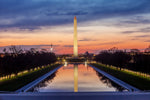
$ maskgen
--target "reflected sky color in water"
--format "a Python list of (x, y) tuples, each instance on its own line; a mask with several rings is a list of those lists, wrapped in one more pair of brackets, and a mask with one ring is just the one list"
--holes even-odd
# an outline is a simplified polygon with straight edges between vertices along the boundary
[[(106, 78), (102, 75), (96, 72), (93, 68), (89, 66), (86, 66), (83, 64), (76, 65), (70, 64), (68, 66), (64, 66), (59, 69), (58, 71), (48, 78), (41, 83), (39, 84), (31, 90), (29, 91), (36, 92), (74, 92), (74, 85), (76, 89), (78, 87), (78, 92), (92, 92), (109, 91), (123, 91), (125, 90), (121, 87), (113, 83), (108, 79)], [(78, 81), (76, 80), (78, 83), (78, 85), (75, 85), (73, 84), (77, 82), (74, 82), (74, 70), (75, 66), (78, 67), (78, 78), (75, 78), (79, 80)]]

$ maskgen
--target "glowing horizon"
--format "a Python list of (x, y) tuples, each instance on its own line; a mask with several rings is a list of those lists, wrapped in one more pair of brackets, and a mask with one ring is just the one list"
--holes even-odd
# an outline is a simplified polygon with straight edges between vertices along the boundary
[[(111, 0), (105, 1), (107, 0), (95, 0), (91, 3), (90, 0), (84, 1), (77, 0), (68, 2), (69, 1), (64, 1), (58, 0), (59, 2), (54, 1), (56, 0), (47, 1), (37, 0), (39, 1), (30, 0), (32, 2), (24, 1), (24, 6), (21, 1), (17, 3), (23, 6), (17, 6), (18, 4), (12, 1), (6, 1), (4, 2), (0, 1), (0, 6), (2, 7), (0, 13), (1, 17), (0, 18), (0, 53), (6, 47), (12, 45), (22, 45), (22, 49), (37, 48), (50, 48), (51, 42), (54, 46), (54, 52), (57, 54), (73, 54), (73, 35), (74, 31), (73, 26), (73, 17), (77, 15), (78, 21), (78, 37), (79, 53), (85, 53), (87, 50), (91, 53), (97, 53), (101, 50), (110, 49), (108, 48), (116, 47), (120, 49), (131, 49), (135, 48), (139, 49), (143, 49), (147, 48), (150, 44), (150, 26), (149, 28), (150, 22), (150, 9), (149, 5), (150, 1), (146, 1), (128, 0), (125, 2), (121, 0), (120, 1), (110, 2)], [(52, 4), (50, 8), (48, 8), (50, 3), (59, 6), (53, 6)], [(6, 8), (11, 4), (12, 8)], [(32, 5), (32, 8), (28, 7)]]

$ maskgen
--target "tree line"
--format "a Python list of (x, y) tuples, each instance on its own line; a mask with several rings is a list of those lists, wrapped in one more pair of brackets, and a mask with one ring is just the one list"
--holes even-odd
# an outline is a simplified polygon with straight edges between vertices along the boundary
[(147, 73), (150, 73), (150, 55), (149, 55), (142, 53), (140, 54), (136, 54), (132, 56), (133, 58), (133, 62), (128, 64), (127, 68), (129, 68), (133, 70), (139, 71)]
[[(44, 66), (56, 62), (57, 59), (54, 53), (46, 52), (40, 52), (36, 51), (36, 52), (31, 49), (31, 50), (24, 52), (17, 52), (19, 51), (23, 51), (21, 50), (12, 50), (14, 51), (10, 53), (6, 52), (5, 51), (5, 55), (4, 57), (0, 57), (0, 76), (10, 75), (13, 74), (17, 74), (19, 72), (26, 70), (34, 69), (35, 68)], [(15, 49), (13, 46), (11, 49)]]
[(98, 62), (100, 62), (104, 64), (116, 66), (117, 67), (121, 70), (121, 68), (125, 68), (130, 69), (136, 71), (144, 72), (145, 73), (149, 73), (150, 71), (150, 56), (149, 54), (141, 53), (130, 53), (124, 52), (120, 50), (118, 50), (114, 52), (110, 52), (109, 50), (106, 50), (99, 53), (99, 54), (95, 56), (95, 60)]

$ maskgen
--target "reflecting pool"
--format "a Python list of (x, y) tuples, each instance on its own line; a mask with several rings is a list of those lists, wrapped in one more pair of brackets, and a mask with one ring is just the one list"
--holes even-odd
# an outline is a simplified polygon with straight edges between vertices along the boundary
[(102, 75), (93, 69), (93, 68), (86, 64), (69, 64), (60, 68), (59, 70), (39, 84), (28, 91), (30, 92), (94, 92), (117, 91), (127, 91), (127, 90), (111, 81), (107, 78)]

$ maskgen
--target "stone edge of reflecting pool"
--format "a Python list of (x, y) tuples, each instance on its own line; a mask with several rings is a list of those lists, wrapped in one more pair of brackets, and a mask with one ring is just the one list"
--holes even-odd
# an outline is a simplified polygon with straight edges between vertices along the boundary
[(64, 65), (59, 65), (58, 67), (51, 71), (40, 77), (26, 85), (19, 89), (14, 92), (18, 92), (16, 93), (20, 92), (26, 92), (31, 89), (31, 88), (35, 86), (48, 77), (54, 73), (60, 68)]
[[(94, 69), (94, 70), (103, 75), (111, 81), (120, 86), (130, 91), (134, 91), (132, 90), (137, 91), (141, 91), (132, 86), (114, 77), (110, 75), (103, 71), (102, 71), (99, 69), (89, 64), (88, 65)], [(41, 82), (45, 79), (50, 76), (54, 73), (60, 68), (64, 65), (60, 65), (59, 67), (42, 76), (34, 81), (30, 83), (18, 90), (15, 92), (26, 92)], [(102, 91), (92, 91), (95, 92), (104, 92)], [(119, 91), (114, 91), (117, 92)], [(80, 91), (79, 92), (80, 94)]]
[(119, 79), (101, 70), (90, 64), (88, 65), (90, 66), (103, 75), (115, 83), (123, 87), (131, 92), (134, 91), (140, 91), (140, 90), (128, 84), (123, 81), (122, 81)]
[[(43, 82), (36, 85), (35, 87), (33, 87), (32, 89), (26, 92), (54, 92), (57, 93), (57, 92), (67, 92), (68, 94), (69, 92), (73, 92), (72, 90), (70, 90), (68, 91), (68, 87), (66, 87), (66, 90), (63, 90), (63, 88), (58, 88), (57, 86), (61, 82), (60, 79), (57, 79), (60, 78), (60, 73), (62, 74), (61, 76), (62, 77), (64, 71), (62, 70), (62, 66), (61, 69), (59, 69), (57, 73), (59, 73), (59, 74), (56, 75), (58, 78), (55, 79), (57, 81), (53, 82), (53, 84), (51, 85), (51, 87), (55, 86), (54, 87), (57, 87), (57, 88), (51, 88), (49, 87), (50, 85), (46, 85), (48, 81), (48, 84), (49, 84), (48, 80), (51, 81), (51, 80), (48, 79), (45, 82), (44, 81)], [(109, 79), (110, 79), (104, 76), (104, 75), (95, 70), (92, 66), (88, 65), (90, 68), (92, 68), (92, 70), (94, 70), (94, 74), (96, 72), (98, 77), (99, 76), (99, 77), (105, 77), (108, 80), (110, 81), (111, 84), (112, 84), (113, 88), (116, 88), (117, 90), (115, 90), (115, 91), (113, 90), (113, 92), (127, 92), (127, 89), (124, 88), (125, 88), (115, 83), (116, 83)], [(88, 88), (88, 87), (85, 89), (86, 86), (83, 87), (79, 87), (79, 91), (74, 91), (74, 92), (112, 92), (112, 90), (111, 89), (110, 90), (109, 89), (107, 90), (107, 87), (106, 87), (106, 90), (103, 90), (104, 88), (100, 86), (100, 88), (99, 88), (100, 90), (98, 90), (97, 89), (95, 90), (93, 89), (93, 90), (87, 90), (91, 88)], [(74, 68), (71, 68), (71, 69), (74, 69), (75, 72), (75, 69), (74, 68), (75, 68), (75, 65), (85, 65), (80, 63), (80, 64), (73, 64), (71, 63), (71, 64), (68, 64), (68, 68), (66, 68), (66, 66), (64, 66), (65, 67), (65, 69), (69, 69), (70, 72), (70, 66), (74, 65)], [(80, 68), (83, 68), (83, 67), (79, 67), (79, 69), (81, 69), (79, 72), (82, 70), (84, 70)], [(85, 70), (85, 72), (83, 72), (84, 73), (86, 72), (87, 75), (87, 70), (84, 69)], [(108, 83), (102, 82), (103, 84), (108, 84)], [(82, 83), (82, 81), (80, 80), (79, 84), (81, 82)], [(86, 69), (87, 69), (87, 66), (85, 66), (84, 68), (86, 67)], [(102, 81), (104, 78), (102, 78), (102, 80), (100, 79)], [(84, 81), (84, 82), (88, 82), (88, 81)], [(98, 81), (95, 80), (97, 83)], [(63, 77), (66, 77), (66, 76), (63, 76)], [(50, 79), (53, 79), (53, 78), (50, 78)], [(91, 83), (92, 81), (89, 81)], [(113, 84), (116, 84), (116, 85), (113, 85)], [(98, 74), (100, 74), (100, 76)], [(63, 87), (65, 87), (64, 85)], [(74, 87), (74, 89), (76, 88)], [(122, 90), (124, 88), (124, 90)], [(43, 83), (43, 86), (42, 86)], [(60, 91), (57, 91), (60, 90)], [(61, 70), (59, 71), (59, 70)], [(76, 82), (74, 81), (74, 82)], [(107, 81), (107, 82), (109, 82)], [(58, 82), (60, 82), (58, 83)], [(87, 84), (89, 84), (87, 83)], [(114, 83), (112, 84), (112, 83)], [(46, 84), (44, 85), (44, 84)], [(107, 85), (107, 86), (109, 86)], [(93, 87), (93, 88), (95, 88)], [(110, 87), (110, 88), (112, 88)], [(122, 89), (121, 88), (122, 87)], [(82, 89), (84, 89), (82, 90)], [(64, 68), (63, 68), (64, 69)], [(61, 71), (61, 72), (60, 72)], [(63, 71), (63, 72), (62, 72)], [(81, 75), (81, 74), (80, 74)], [(69, 75), (70, 76), (70, 75)], [(93, 75), (92, 75), (93, 76)], [(51, 76), (50, 76), (51, 77)], [(83, 78), (83, 77), (82, 77)], [(94, 77), (93, 77), (94, 78)], [(68, 79), (68, 78), (67, 78)], [(59, 80), (59, 81), (58, 80)], [(62, 81), (63, 82), (63, 81)], [(57, 85), (56, 85), (57, 84)], [(60, 86), (60, 85), (59, 86)], [(81, 85), (80, 85), (81, 86)], [(118, 85), (118, 86), (117, 86)], [(105, 87), (105, 86), (104, 86)], [(48, 87), (48, 88), (47, 88)], [(43, 88), (43, 89), (42, 88)], [(102, 90), (101, 90), (102, 89)], [(121, 90), (120, 89), (121, 89)], [(94, 90), (94, 91), (93, 91)]]
[(85, 92), (79, 93), (81, 92), (73, 93), (75, 92), (71, 93), (71, 92), (69, 93), (20, 93), (14, 94), (16, 93), (10, 94), (0, 94), (0, 99), (5, 100), (22, 100), (20, 99), (27, 100), (50, 100), (48, 99), (55, 100), (73, 100), (71, 99), (75, 100), (79, 100), (83, 99), (90, 100), (121, 100), (119, 99), (124, 100), (149, 100), (150, 96), (150, 92), (124, 92), (126, 93), (122, 92), (110, 92), (94, 93), (95, 92), (89, 93)]

